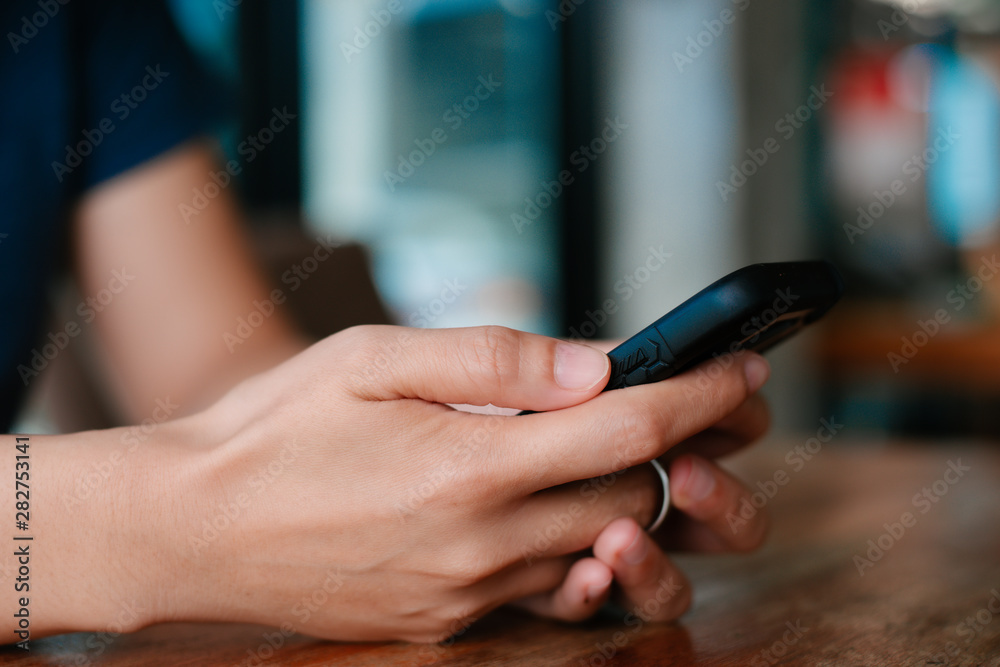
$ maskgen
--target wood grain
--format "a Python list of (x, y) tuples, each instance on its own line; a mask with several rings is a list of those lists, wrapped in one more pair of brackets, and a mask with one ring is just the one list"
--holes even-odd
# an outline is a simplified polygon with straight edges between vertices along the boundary
[[(692, 610), (674, 625), (625, 624), (621, 616), (608, 613), (581, 625), (564, 625), (503, 610), (481, 621), (450, 645), (336, 644), (299, 636), (284, 637), (273, 629), (246, 625), (172, 624), (114, 638), (95, 634), (77, 634), (34, 641), (30, 653), (11, 648), (0, 649), (0, 665), (220, 665), (593, 665), (823, 665), (919, 666), (942, 665), (1000, 667), (1000, 612), (1000, 587), (1000, 455), (994, 446), (888, 447), (853, 441), (844, 433), (828, 443), (798, 470), (784, 458), (800, 441), (774, 441), (743, 456), (732, 464), (751, 485), (772, 479), (775, 470), (785, 470), (790, 478), (766, 502), (774, 524), (767, 547), (749, 556), (678, 556), (697, 588)], [(854, 556), (868, 558), (869, 539), (890, 547), (860, 573)], [(950, 462), (970, 470), (947, 474)], [(899, 522), (907, 511), (914, 517), (907, 527)], [(930, 495), (915, 499), (926, 487)]]

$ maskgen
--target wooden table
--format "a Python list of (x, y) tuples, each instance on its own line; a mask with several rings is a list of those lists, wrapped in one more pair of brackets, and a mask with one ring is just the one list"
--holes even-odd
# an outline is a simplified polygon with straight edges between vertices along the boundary
[(0, 649), (0, 664), (19, 665), (516, 665), (864, 665), (1000, 665), (1000, 448), (989, 446), (886, 447), (852, 440), (848, 428), (797, 469), (784, 456), (807, 439), (770, 441), (732, 463), (750, 483), (770, 481), (779, 469), (789, 476), (766, 503), (774, 521), (767, 547), (749, 556), (687, 556), (679, 559), (695, 582), (694, 608), (676, 624), (635, 627), (610, 614), (577, 627), (501, 611), (483, 620), (450, 645), (335, 644), (298, 636), (284, 637), (267, 628), (242, 625), (167, 624), (113, 639), (85, 633), (34, 641), (29, 655), (12, 648)]
[[(816, 327), (818, 343), (816, 351), (817, 360), (828, 378), (865, 377), (924, 383), (929, 386), (957, 388), (964, 392), (977, 391), (995, 394), (1000, 388), (1000, 374), (993, 371), (1000, 366), (1000, 323), (969, 318), (967, 312), (956, 312), (945, 302), (919, 306), (888, 302), (863, 302), (844, 300)], [(945, 324), (938, 326), (932, 320), (940, 309), (948, 319)], [(904, 339), (910, 341), (911, 347), (905, 347)], [(899, 355), (890, 361), (889, 353)], [(927, 330), (919, 328), (922, 321)]]

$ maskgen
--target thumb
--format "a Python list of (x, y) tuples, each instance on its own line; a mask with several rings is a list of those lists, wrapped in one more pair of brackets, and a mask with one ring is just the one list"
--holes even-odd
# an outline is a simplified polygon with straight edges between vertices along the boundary
[(610, 374), (610, 362), (606, 354), (592, 347), (496, 326), (448, 329), (416, 329), (382, 326), (365, 326), (341, 333), (362, 338), (353, 342), (348, 364), (354, 392), (361, 396), (378, 400), (417, 398), (435, 402), (478, 405), (492, 404), (501, 407), (546, 411), (572, 406), (592, 398), (604, 389)]

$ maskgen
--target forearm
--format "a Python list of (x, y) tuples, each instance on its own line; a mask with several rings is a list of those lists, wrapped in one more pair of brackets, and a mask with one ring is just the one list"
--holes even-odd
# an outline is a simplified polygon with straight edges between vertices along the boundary
[[(240, 384), (208, 409), (178, 421), (63, 436), (31, 436), (22, 455), (14, 435), (1, 438), (0, 493), (7, 504), (8, 542), (0, 562), (4, 571), (0, 629), (8, 643), (18, 641), (19, 609), (27, 609), (29, 637), (86, 629), (111, 636), (162, 621), (222, 621), (264, 623), (328, 639), (437, 641), (502, 604), (523, 598), (535, 612), (569, 620), (586, 617), (607, 597), (614, 576), (636, 606), (661, 593), (661, 579), (682, 578), (651, 542), (639, 565), (631, 546), (661, 501), (647, 471), (621, 475), (621, 469), (646, 462), (741, 410), (766, 377), (765, 362), (752, 354), (727, 365), (706, 392), (695, 373), (621, 392), (602, 392), (611, 369), (607, 359), (590, 348), (494, 327), (432, 331), (386, 327), (357, 327), (324, 339), (293, 359)], [(672, 502), (697, 522), (678, 534), (680, 548), (700, 550), (725, 544), (744, 549), (759, 542), (764, 523), (752, 523), (736, 536), (725, 518), (747, 501), (750, 492), (715, 469), (707, 489), (690, 455), (673, 467)], [(23, 531), (15, 524), (16, 456), (27, 456), (30, 502)], [(545, 414), (514, 418), (470, 414), (445, 407), (455, 403), (537, 409)], [(579, 479), (614, 479), (597, 500), (584, 502)], [(661, 620), (677, 617), (687, 603), (682, 595), (662, 609)], [(16, 555), (12, 536), (32, 537), (24, 557)], [(552, 517), (570, 517), (550, 539)], [(569, 558), (592, 544), (596, 558)]]
[[(191, 414), (207, 407), (238, 382), (280, 362), (306, 347), (285, 306), (270, 301), (273, 290), (257, 263), (242, 225), (240, 211), (231, 193), (224, 189), (194, 217), (186, 216), (180, 206), (192, 192), (201, 189), (218, 162), (210, 144), (191, 142), (105, 182), (82, 197), (74, 222), (77, 277), (82, 295), (114, 294), (111, 302), (94, 320), (106, 365), (108, 394), (115, 397), (124, 421), (138, 423), (150, 417), (160, 401), (178, 405), (173, 416)], [(255, 323), (250, 334), (243, 333), (239, 326), (249, 318)], [(272, 306), (261, 320), (259, 303)]]
[[(8, 529), (2, 560), (4, 588), (0, 601), (0, 628), (5, 644), (26, 638), (18, 630), (30, 632), (30, 639), (70, 631), (131, 631), (155, 621), (172, 600), (154, 592), (177, 590), (162, 585), (176, 568), (162, 536), (170, 533), (170, 523), (178, 517), (175, 462), (178, 452), (196, 446), (197, 430), (191, 420), (161, 424), (146, 431), (124, 428), (56, 436), (2, 436), (0, 487)], [(18, 507), (28, 509), (15, 517)]]

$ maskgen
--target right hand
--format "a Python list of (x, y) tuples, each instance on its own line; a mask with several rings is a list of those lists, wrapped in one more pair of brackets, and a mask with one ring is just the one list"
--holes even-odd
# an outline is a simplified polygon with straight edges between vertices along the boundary
[[(340, 640), (441, 640), (500, 605), (525, 597), (556, 594), (596, 560), (580, 558), (606, 527), (621, 516), (647, 526), (659, 504), (660, 489), (647, 465), (619, 476), (592, 502), (571, 484), (645, 463), (736, 411), (767, 377), (756, 354), (743, 355), (706, 388), (691, 372), (660, 383), (600, 394), (610, 374), (607, 357), (593, 348), (496, 327), (446, 330), (358, 327), (330, 337), (271, 370), (247, 380), (206, 411), (184, 420), (191, 439), (154, 485), (132, 500), (170, 528), (152, 536), (133, 566), (156, 569), (144, 623), (172, 620), (227, 620), (283, 625), (310, 635)], [(550, 615), (576, 619), (597, 609), (604, 593), (548, 607)], [(549, 412), (513, 417), (462, 413), (445, 404), (488, 405)]]

